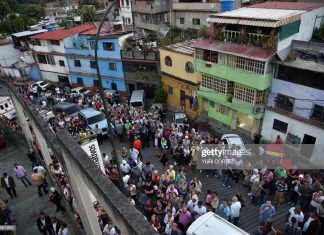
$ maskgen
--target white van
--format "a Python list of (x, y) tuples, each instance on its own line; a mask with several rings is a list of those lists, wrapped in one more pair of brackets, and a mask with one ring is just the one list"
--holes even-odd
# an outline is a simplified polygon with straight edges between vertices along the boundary
[(134, 90), (132, 93), (130, 100), (130, 105), (134, 107), (139, 107), (144, 108), (145, 106), (145, 94), (144, 90)]
[(248, 235), (250, 234), (246, 232), (229, 222), (225, 219), (212, 212), (209, 212), (201, 216), (192, 223), (187, 230), (186, 234), (189, 235), (208, 235), (206, 234), (214, 235), (218, 234), (227, 235)]
[(14, 107), (10, 98), (11, 97), (5, 96), (1, 97), (0, 98), (0, 116), (3, 116), (10, 120), (11, 120), (18, 116), (17, 115)]

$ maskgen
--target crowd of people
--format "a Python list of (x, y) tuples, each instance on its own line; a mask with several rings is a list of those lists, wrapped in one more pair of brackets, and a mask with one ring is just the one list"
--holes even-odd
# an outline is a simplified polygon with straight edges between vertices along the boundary
[[(212, 211), (222, 216), (235, 225), (240, 226), (240, 214), (246, 203), (246, 198), (260, 206), (259, 225), (256, 229), (255, 234), (262, 235), (270, 234), (319, 235), (323, 234), (324, 221), (323, 171), (313, 172), (302, 170), (295, 166), (291, 169), (269, 169), (261, 164), (256, 168), (245, 162), (241, 169), (206, 170), (202, 172), (197, 170), (197, 162), (200, 147), (204, 144), (213, 144), (226, 148), (225, 143), (219, 138), (192, 128), (187, 120), (180, 126), (166, 120), (166, 114), (165, 109), (157, 107), (153, 114), (149, 114), (142, 108), (136, 108), (126, 104), (119, 104), (110, 96), (108, 108), (113, 135), (124, 145), (121, 150), (119, 161), (109, 154), (103, 153), (103, 160), (107, 175), (114, 184), (127, 194), (128, 201), (140, 210), (151, 224), (160, 234), (177, 235), (184, 234), (190, 224), (208, 211)], [(102, 103), (98, 94), (73, 96), (67, 91), (62, 91), (57, 94), (50, 94), (40, 93), (41, 99), (40, 105), (47, 107), (61, 101), (74, 102), (82, 108), (91, 107), (102, 111)], [(210, 177), (211, 175), (222, 181), (223, 187), (231, 188), (236, 184), (242, 184), (248, 188), (250, 194), (244, 195), (237, 193), (229, 198), (224, 198), (217, 193), (217, 189), (207, 189), (203, 188), (201, 177)], [(57, 128), (66, 128), (75, 138), (80, 138), (85, 127), (78, 119), (63, 114), (57, 116), (49, 122), (54, 132)], [(59, 163), (53, 157), (53, 162), (50, 166), (51, 171), (65, 195), (68, 202), (73, 206), (73, 197), (67, 180)], [(120, 234), (119, 229), (113, 223), (99, 203), (94, 205), (97, 212), (98, 220), (104, 235)], [(284, 203), (288, 203), (291, 208), (287, 211), (286, 226), (278, 229), (273, 226), (272, 221), (277, 209)], [(157, 157), (164, 170), (160, 173), (150, 160), (144, 161), (147, 157)], [(153, 146), (155, 156), (144, 156), (142, 150)], [(24, 91), (24, 97), (28, 100), (28, 92)], [(98, 135), (98, 142), (101, 143), (102, 136)], [(240, 146), (231, 146), (235, 148)]]

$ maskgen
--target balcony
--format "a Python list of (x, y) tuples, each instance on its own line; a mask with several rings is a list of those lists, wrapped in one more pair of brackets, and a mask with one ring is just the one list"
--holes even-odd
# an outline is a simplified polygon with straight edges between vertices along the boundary
[(294, 106), (295, 98), (287, 96), (280, 94), (278, 94), (275, 98), (275, 107), (284, 111), (289, 112), (293, 112)]
[(144, 60), (157, 61), (159, 60), (158, 56), (158, 52), (154, 51), (135, 51), (125, 50), (121, 50), (121, 58), (124, 59)]
[(160, 82), (159, 77), (157, 73), (158, 72), (137, 71), (135, 72), (124, 72), (125, 78), (126, 81), (133, 82), (143, 82), (148, 83), (157, 84)]
[(190, 3), (189, 2), (187, 3), (173, 3), (173, 10), (177, 10), (184, 11), (182, 10), (191, 11), (211, 11), (211, 12), (215, 11), (215, 12), (219, 10), (220, 8), (220, 4), (218, 3), (199, 3), (194, 2)]
[(243, 34), (239, 31), (229, 30), (224, 30), (221, 32), (215, 33), (214, 38), (216, 40), (224, 41), (225, 40), (228, 42), (250, 45), (267, 49), (270, 49), (275, 50), (277, 45), (277, 40), (276, 36), (272, 35), (268, 35), (259, 33), (247, 33)]
[(208, 74), (227, 80), (232, 81), (236, 83), (242, 84), (259, 90), (264, 90), (270, 88), (271, 84), (272, 74), (267, 72), (265, 75), (261, 74), (257, 74), (252, 72), (246, 71), (215, 63), (206, 61), (201, 59), (196, 59), (196, 70), (202, 73)]
[(75, 44), (72, 46), (65, 46), (66, 52), (66, 54), (71, 54), (87, 56), (93, 56), (94, 54), (94, 50), (93, 50), (89, 47), (82, 44)]
[(171, 5), (169, 0), (157, 0), (153, 1), (136, 1), (136, 4), (133, 5), (132, 8), (134, 12), (146, 13), (147, 14), (155, 14), (164, 12), (168, 12), (171, 8)]

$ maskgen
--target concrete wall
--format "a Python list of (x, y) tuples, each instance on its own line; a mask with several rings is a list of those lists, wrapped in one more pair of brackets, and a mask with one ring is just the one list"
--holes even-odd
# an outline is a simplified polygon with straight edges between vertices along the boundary
[[(39, 67), (41, 71), (44, 71), (56, 73), (68, 74), (69, 73), (69, 69), (67, 60), (65, 56), (60, 56), (54, 55), (53, 58), (54, 56), (55, 65), (49, 64), (45, 64), (39, 63)], [(59, 61), (60, 60), (64, 61), (64, 65), (66, 66), (60, 66)]]
[[(172, 25), (173, 27), (186, 28), (192, 28), (199, 29), (203, 26), (208, 26), (207, 19), (210, 15), (215, 14), (218, 12), (216, 11), (203, 11), (201, 12), (193, 10), (194, 11), (173, 11), (172, 14), (171, 19)], [(194, 25), (193, 23), (193, 19), (198, 19), (196, 18), (200, 19), (200, 24), (198, 25)], [(180, 18), (184, 18), (184, 24), (181, 24), (180, 22)]]
[(6, 44), (0, 46), (0, 66), (8, 67), (12, 65), (19, 60), (20, 55), (20, 51), (14, 48), (13, 44)]
[(41, 72), (42, 78), (43, 80), (47, 80), (50, 81), (55, 82), (59, 81), (58, 76), (65, 76), (69, 78), (69, 74), (62, 74), (54, 72), (42, 71)]
[(324, 106), (324, 91), (308, 87), (277, 79), (273, 79), (272, 84), (271, 93), (268, 100), (268, 105), (274, 108), (275, 104), (275, 99), (278, 94), (281, 94), (292, 97), (296, 99), (294, 105), (293, 113), (303, 117), (308, 118), (311, 116), (314, 103), (319, 105)]

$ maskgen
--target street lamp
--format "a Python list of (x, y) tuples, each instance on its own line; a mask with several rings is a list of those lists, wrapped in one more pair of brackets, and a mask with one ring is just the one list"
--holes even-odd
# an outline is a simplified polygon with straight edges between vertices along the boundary
[(102, 78), (100, 72), (98, 60), (98, 56), (97, 52), (98, 48), (98, 42), (101, 30), (102, 27), (104, 22), (110, 11), (117, 1), (118, 0), (114, 0), (109, 7), (107, 7), (99, 25), (97, 31), (95, 41), (95, 58), (97, 75), (98, 79), (99, 93), (103, 103), (104, 113), (106, 117), (108, 126), (109, 139), (111, 143), (113, 150), (113, 156), (117, 164), (117, 168), (119, 176), (119, 181), (121, 190), (125, 189), (124, 188), (122, 184), (122, 176), (118, 166), (120, 166), (116, 148), (115, 143), (113, 136), (110, 120), (110, 114), (108, 111), (107, 102), (103, 91)]

